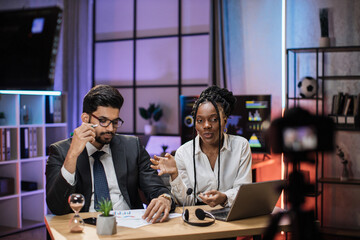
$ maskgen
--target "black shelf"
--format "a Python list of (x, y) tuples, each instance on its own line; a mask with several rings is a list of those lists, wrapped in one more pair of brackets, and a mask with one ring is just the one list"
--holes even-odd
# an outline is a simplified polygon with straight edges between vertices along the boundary
[[(360, 52), (360, 46), (339, 46), (337, 47), (321, 47), (299, 48), (290, 48), (286, 50), (287, 66), (287, 74), (286, 79), (287, 83), (286, 96), (286, 104), (287, 108), (294, 106), (300, 106), (302, 102), (313, 107), (316, 111), (316, 115), (327, 115), (325, 100), (326, 95), (325, 90), (325, 84), (329, 81), (360, 80), (360, 76), (359, 73), (351, 75), (326, 75), (326, 68), (329, 66), (325, 64), (325, 59), (333, 53), (339, 52), (340, 53)], [(315, 197), (315, 218), (320, 220), (320, 225), (324, 234), (340, 235), (354, 235), (351, 231), (345, 230), (333, 228), (329, 226), (324, 226), (324, 188), (324, 184), (348, 185), (349, 186), (360, 185), (360, 179), (351, 179), (347, 181), (340, 181), (340, 179), (332, 178), (324, 178), (324, 153), (322, 152), (316, 156), (314, 168), (315, 170), (315, 186), (318, 187), (316, 193), (306, 194), (306, 197)], [(316, 59), (312, 63), (316, 71), (315, 78), (320, 86), (316, 96), (313, 98), (307, 98), (295, 97), (297, 92), (297, 82), (300, 80), (298, 75), (299, 63), (297, 57), (301, 54), (311, 54)], [(332, 117), (335, 121), (337, 131), (360, 131), (360, 120), (357, 116), (333, 115)], [(355, 236), (360, 236), (360, 231), (356, 231)], [(354, 61), (353, 65), (357, 66), (360, 64)], [(305, 63), (308, 65), (311, 63)]]
[(335, 130), (340, 131), (352, 131), (357, 132), (355, 131), (360, 131), (360, 127), (345, 126), (341, 125), (335, 125)]
[(360, 51), (360, 46), (339, 46), (335, 47), (319, 47), (301, 48), (293, 48), (287, 49), (287, 52), (302, 53), (306, 53), (325, 52), (345, 52)]
[(338, 178), (321, 178), (320, 177), (319, 182), (327, 184), (333, 184), (350, 185), (360, 185), (360, 179), (350, 179), (346, 181), (342, 181)]
[(331, 80), (360, 80), (360, 75), (350, 75), (352, 76), (346, 75), (342, 75), (344, 76), (338, 75), (340, 76), (320, 76), (317, 78), (324, 80), (328, 80), (326, 81)]
[(328, 235), (340, 236), (345, 237), (360, 237), (360, 230), (352, 229), (345, 229), (329, 227), (322, 227), (318, 230), (320, 230), (320, 233)]

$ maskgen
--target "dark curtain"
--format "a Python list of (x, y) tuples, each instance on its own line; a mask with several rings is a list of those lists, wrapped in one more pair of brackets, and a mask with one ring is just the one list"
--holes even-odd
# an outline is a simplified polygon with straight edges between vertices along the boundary
[(212, 0), (211, 16), (210, 37), (210, 85), (215, 85), (229, 89), (230, 91), (234, 91), (233, 86), (235, 83), (238, 88), (243, 88), (244, 61), (243, 54), (243, 44), (241, 10), (241, 0)]
[(93, 2), (90, 0), (64, 0), (64, 28), (63, 71), (63, 79), (64, 89), (67, 93), (67, 113), (68, 133), (72, 132), (77, 127), (81, 124), (82, 103), (84, 95), (89, 91), (92, 86), (91, 68), (92, 50), (92, 6)]
[(225, 28), (226, 24), (226, 12), (224, 11), (225, 7), (226, 1), (220, 0), (212, 0), (211, 9), (210, 39), (210, 47), (211, 45), (210, 54), (210, 72), (210, 85), (216, 85), (220, 87), (227, 87), (227, 79), (228, 75), (227, 66), (227, 59), (226, 46), (227, 48), (226, 40), (227, 42), (226, 34), (227, 32)]

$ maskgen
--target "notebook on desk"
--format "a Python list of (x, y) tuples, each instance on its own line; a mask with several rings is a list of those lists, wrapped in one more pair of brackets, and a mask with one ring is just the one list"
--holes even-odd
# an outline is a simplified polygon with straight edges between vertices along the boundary
[(209, 212), (214, 215), (217, 220), (227, 221), (231, 221), (236, 220), (257, 216), (270, 214), (273, 210), (285, 185), (285, 180), (274, 180), (276, 181), (271, 181), (251, 183), (241, 185), (234, 201), (231, 208), (229, 207), (213, 210)]

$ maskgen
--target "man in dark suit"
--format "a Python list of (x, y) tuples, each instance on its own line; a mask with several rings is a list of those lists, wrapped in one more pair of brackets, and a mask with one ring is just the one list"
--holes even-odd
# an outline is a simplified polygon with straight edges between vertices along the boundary
[(115, 88), (105, 85), (98, 85), (90, 90), (84, 98), (83, 104), (82, 125), (75, 129), (72, 138), (57, 142), (50, 146), (49, 156), (46, 167), (46, 199), (49, 209), (55, 214), (65, 214), (73, 212), (68, 203), (68, 196), (73, 193), (82, 193), (85, 198), (85, 204), (81, 211), (96, 211), (98, 202), (106, 196), (112, 200), (114, 210), (122, 210), (143, 208), (138, 189), (142, 190), (150, 203), (143, 217), (152, 222), (161, 217), (160, 222), (164, 221), (175, 206), (169, 191), (164, 185), (161, 179), (150, 166), (149, 155), (140, 143), (138, 138), (133, 136), (125, 136), (116, 134), (117, 128), (121, 126), (123, 121), (119, 116), (124, 99)]

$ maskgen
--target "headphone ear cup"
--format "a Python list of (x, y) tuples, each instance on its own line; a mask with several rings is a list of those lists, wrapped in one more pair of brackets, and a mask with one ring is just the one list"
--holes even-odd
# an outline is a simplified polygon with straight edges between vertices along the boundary
[(184, 214), (184, 218), (187, 222), (189, 219), (189, 213), (188, 209), (185, 209)]
[(203, 210), (199, 208), (195, 210), (195, 214), (198, 219), (200, 220), (204, 220), (205, 219), (205, 215), (206, 215), (204, 211), (205, 210)]

